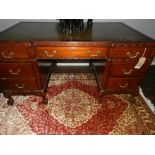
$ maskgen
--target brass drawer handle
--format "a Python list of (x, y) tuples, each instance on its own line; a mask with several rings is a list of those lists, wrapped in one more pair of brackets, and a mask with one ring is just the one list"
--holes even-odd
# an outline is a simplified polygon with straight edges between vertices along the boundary
[(99, 50), (97, 50), (96, 53), (99, 54), (102, 52)]
[(1, 51), (1, 55), (4, 57), (2, 58), (11, 59), (15, 53), (14, 52), (10, 52), (8, 56), (4, 54), (6, 53), (2, 52)]
[(127, 52), (127, 56), (132, 59), (135, 58), (137, 58), (140, 53), (138, 52), (135, 53), (135, 55), (132, 55), (131, 52)]
[(17, 87), (19, 89), (23, 89), (25, 86), (25, 84), (17, 84), (16, 82), (15, 87)]
[(91, 55), (91, 57), (97, 57), (99, 55), (97, 54), (93, 54), (95, 55)]
[(56, 54), (57, 51), (56, 50), (52, 51), (53, 54), (49, 54), (47, 50), (45, 50), (44, 53), (49, 57), (54, 57), (54, 54)]
[(100, 55), (100, 50), (98, 50), (97, 49), (96, 54), (92, 54), (91, 53), (91, 50), (88, 50), (87, 52), (92, 55), (89, 56), (93, 57), (97, 57), (98, 55), (99, 53)]
[(123, 85), (119, 83), (119, 87), (122, 88), (126, 88), (128, 85), (128, 83), (127, 83)]
[(89, 55), (91, 52), (91, 50), (90, 50), (87, 51)]
[(19, 74), (21, 70), (22, 69), (17, 69), (17, 71), (15, 72), (11, 70), (13, 69), (9, 69), (9, 73), (13, 75), (19, 75)]
[(133, 70), (131, 69), (128, 71), (127, 71), (124, 69), (122, 70), (125, 75), (130, 75), (132, 71), (133, 73)]

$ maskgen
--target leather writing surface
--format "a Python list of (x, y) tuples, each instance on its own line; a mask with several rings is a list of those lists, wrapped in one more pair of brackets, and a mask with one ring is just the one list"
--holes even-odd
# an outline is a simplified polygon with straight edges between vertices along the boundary
[(63, 33), (61, 31), (57, 25), (57, 23), (43, 22), (22, 22), (12, 27), (1, 33), (0, 34), (0, 41), (103, 41), (124, 42), (151, 42), (154, 40), (140, 33), (126, 25), (122, 23), (118, 23), (116, 22), (112, 23), (106, 22), (108, 23), (93, 23), (93, 27), (88, 29), (86, 28), (81, 32), (74, 33), (71, 35)]

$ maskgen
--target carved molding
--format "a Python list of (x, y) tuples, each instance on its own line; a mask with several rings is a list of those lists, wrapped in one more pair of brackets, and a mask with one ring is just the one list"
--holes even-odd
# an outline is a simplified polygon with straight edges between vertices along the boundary
[(65, 46), (63, 47), (68, 46), (108, 46), (109, 44), (109, 42), (90, 42), (92, 41), (87, 42), (83, 41), (85, 42), (68, 42), (64, 41), (66, 42), (62, 41), (45, 41), (47, 42), (43, 41), (45, 42), (41, 41), (38, 41), (31, 43), (36, 46)]

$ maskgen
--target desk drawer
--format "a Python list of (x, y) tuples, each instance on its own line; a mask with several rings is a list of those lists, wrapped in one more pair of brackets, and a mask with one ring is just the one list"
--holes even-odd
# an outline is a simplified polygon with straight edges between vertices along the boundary
[(17, 46), (13, 45), (11, 46), (1, 46), (0, 49), (0, 59), (5, 60), (16, 59), (25, 58), (29, 58), (28, 49), (26, 46)]
[(15, 79), (7, 80), (0, 80), (2, 84), (2, 89), (5, 90), (17, 90), (15, 91), (22, 90), (34, 90), (38, 89), (37, 82), (36, 84), (36, 79), (34, 78), (32, 79), (25, 79), (27, 80), (21, 79), (17, 79), (13, 80)]
[(135, 69), (134, 67), (136, 66), (137, 62), (137, 61), (134, 63), (127, 62), (125, 63), (120, 64), (118, 63), (119, 64), (115, 63), (111, 63), (109, 71), (109, 76), (112, 77), (130, 77), (134, 76), (138, 77), (139, 75), (139, 77), (143, 76), (147, 69), (151, 63), (151, 60), (147, 60), (143, 66), (139, 69)]
[(128, 89), (134, 89), (138, 88), (140, 80), (140, 78), (108, 78), (106, 85), (106, 87), (104, 88), (109, 89), (120, 90), (125, 89), (123, 90)]
[(0, 63), (0, 78), (29, 78), (34, 77), (33, 67), (32, 64), (27, 62), (28, 63)]
[[(117, 47), (114, 48), (112, 47), (109, 52), (108, 57), (113, 58), (122, 58), (120, 57), (134, 59), (141, 57), (144, 53), (145, 58), (146, 57), (152, 57), (153, 53), (154, 48), (153, 50), (153, 48), (136, 47), (138, 48), (134, 47), (127, 48), (125, 47), (119, 47), (115, 48)], [(145, 54), (144, 52), (145, 50)]]
[(40, 58), (48, 58), (59, 59), (63, 59), (67, 58), (65, 59), (76, 58), (96, 58), (100, 59), (106, 57), (107, 48), (102, 48), (98, 47), (100, 48), (96, 48), (90, 47), (92, 48), (86, 47), (36, 47), (37, 57)]

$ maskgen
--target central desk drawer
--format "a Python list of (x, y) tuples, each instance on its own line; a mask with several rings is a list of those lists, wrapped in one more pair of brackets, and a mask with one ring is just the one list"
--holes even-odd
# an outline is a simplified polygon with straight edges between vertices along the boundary
[(32, 64), (30, 63), (0, 63), (0, 78), (17, 78), (34, 77), (33, 68)]
[(90, 59), (96, 58), (101, 59), (105, 57), (106, 56), (107, 48), (103, 47), (98, 47), (100, 48), (94, 47), (96, 48), (90, 47), (92, 48), (86, 47), (36, 47), (37, 57), (40, 58), (44, 58), (42, 59), (46, 58), (61, 59), (70, 59), (74, 58), (75, 59), (82, 58), (80, 59), (85, 58), (92, 58)]

